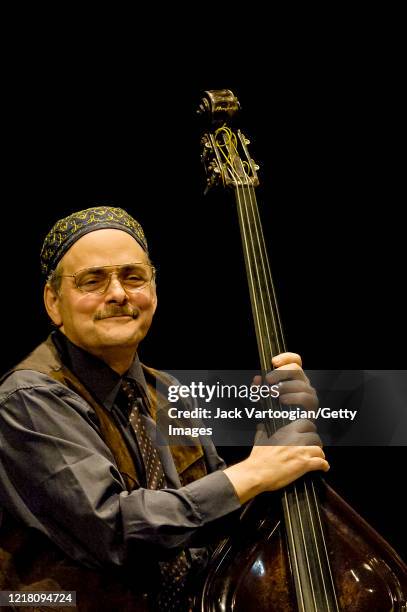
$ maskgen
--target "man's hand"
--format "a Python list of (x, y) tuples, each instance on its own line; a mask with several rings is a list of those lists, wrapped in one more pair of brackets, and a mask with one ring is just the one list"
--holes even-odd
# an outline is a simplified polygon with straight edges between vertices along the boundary
[[(310, 421), (301, 419), (281, 428), (268, 439), (264, 426), (260, 427), (250, 456), (245, 460), (223, 471), (233, 484), (241, 504), (262, 492), (276, 490), (285, 486), (310, 471), (328, 471), (329, 469), (315, 425)], [(303, 370), (300, 356), (293, 353), (284, 353), (273, 358), (273, 365), (277, 368), (266, 376), (267, 382), (271, 385), (279, 383), (280, 395), (279, 401), (283, 404), (300, 406), (307, 410), (315, 410), (318, 404), (318, 398)], [(253, 380), (254, 384), (262, 384), (260, 375)]]
[(264, 422), (257, 427), (257, 431), (254, 443), (254, 447), (261, 446), (320, 446), (322, 449), (322, 442), (317, 432), (315, 424), (312, 421), (304, 419), (297, 419), (278, 429), (269, 437)]
[[(318, 406), (318, 398), (315, 390), (311, 385), (309, 380), (302, 369), (302, 362), (301, 358), (298, 354), (286, 352), (272, 358), (272, 362), (275, 369), (266, 375), (266, 380), (267, 384), (274, 385), (279, 384), (279, 400), (282, 405), (302, 406), (305, 410), (316, 410)], [(263, 383), (261, 376), (256, 376), (253, 380), (253, 384), (259, 385)]]

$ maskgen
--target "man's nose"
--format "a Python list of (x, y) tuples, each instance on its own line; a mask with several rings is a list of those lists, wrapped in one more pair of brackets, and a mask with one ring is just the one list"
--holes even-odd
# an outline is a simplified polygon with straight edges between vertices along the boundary
[(105, 297), (106, 301), (116, 301), (121, 303), (128, 300), (128, 296), (121, 283), (117, 275), (111, 273), (108, 286), (106, 290)]

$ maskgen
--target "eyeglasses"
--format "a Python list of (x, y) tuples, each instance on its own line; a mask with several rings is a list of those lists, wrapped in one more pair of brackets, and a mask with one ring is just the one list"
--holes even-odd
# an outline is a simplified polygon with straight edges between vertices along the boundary
[(122, 265), (118, 265), (94, 267), (83, 269), (71, 275), (58, 275), (61, 277), (72, 277), (78, 290), (84, 293), (97, 294), (104, 294), (110, 285), (112, 274), (116, 273), (118, 279), (121, 285), (126, 292), (134, 293), (142, 290), (152, 282), (155, 277), (156, 269), (151, 265), (146, 263), (136, 262)]

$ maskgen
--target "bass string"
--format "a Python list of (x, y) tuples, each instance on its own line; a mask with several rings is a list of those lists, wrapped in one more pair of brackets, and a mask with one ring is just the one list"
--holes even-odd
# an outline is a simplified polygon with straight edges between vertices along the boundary
[[(257, 205), (253, 188), (239, 179), (240, 187), (237, 192), (238, 207), (247, 268), (256, 326), (258, 330), (259, 347), (263, 371), (271, 370), (271, 359), (267, 359), (267, 353), (272, 356), (271, 334), (274, 334), (277, 351), (285, 350), (281, 324), (268, 259), (265, 248), (265, 243)], [(300, 523), (300, 531), (306, 556), (309, 577), (315, 605), (315, 593), (309, 559), (309, 554), (301, 514), (301, 506), (298, 497), (297, 483), (293, 483), (298, 516)], [(312, 526), (312, 533), (323, 585), (326, 594), (325, 579), (320, 557), (307, 487), (303, 486), (309, 514), (309, 520)], [(288, 517), (288, 526), (295, 556), (295, 562), (297, 573), (299, 572), (298, 563), (291, 511), (286, 492), (284, 492)], [(317, 499), (315, 490), (312, 484), (314, 501), (317, 506)], [(259, 259), (256, 255), (255, 245), (258, 245)], [(301, 581), (297, 581), (301, 590)], [(325, 540), (323, 544), (326, 552), (326, 545)], [(321, 529), (322, 538), (324, 541), (323, 531)]]
[(255, 325), (255, 329), (258, 343), (261, 361), (261, 367), (263, 371), (266, 366), (265, 360), (266, 358), (266, 346), (265, 342), (266, 338), (262, 332), (262, 321), (257, 294), (251, 259), (251, 254), (250, 249), (251, 245), (248, 239), (247, 232), (247, 221), (244, 217), (245, 208), (240, 197), (239, 190), (237, 190), (238, 214), (243, 246), (243, 250), (245, 261), (250, 294)]
[[(260, 246), (261, 267), (266, 277), (266, 281), (268, 288), (269, 302), (269, 306), (272, 313), (272, 317), (274, 336), (279, 346), (279, 351), (286, 350), (282, 324), (279, 313), (278, 305), (265, 244), (263, 228), (260, 219), (258, 206), (256, 201), (254, 189), (250, 185), (249, 190), (250, 206), (252, 218), (256, 229), (256, 238)], [(303, 483), (304, 491), (307, 503), (308, 513), (316, 547), (319, 568), (323, 583), (326, 600), (329, 606), (328, 596), (325, 581), (324, 571), (322, 565), (313, 513), (311, 508), (310, 497), (313, 497), (314, 509), (318, 524), (324, 553), (326, 560), (328, 560), (328, 552), (321, 519), (318, 500), (314, 481), (311, 477), (310, 482), (311, 493), (308, 492), (308, 488), (307, 481), (304, 479)], [(334, 585), (333, 577), (329, 560), (327, 566), (331, 585)], [(338, 608), (335, 588), (332, 589), (336, 606)], [(293, 488), (297, 498), (298, 492), (296, 483), (294, 483)], [(265, 311), (263, 316), (267, 317)]]
[[(255, 287), (254, 271), (257, 270), (257, 276), (259, 276), (258, 264), (251, 250), (253, 243), (253, 236), (248, 237), (248, 233), (251, 234), (250, 225), (248, 221), (248, 208), (246, 204), (244, 192), (238, 189), (236, 191), (238, 206), (239, 220), (241, 228), (245, 259), (251, 297), (252, 301), (256, 332), (259, 340), (259, 347), (261, 366), (264, 373), (271, 364), (266, 364), (267, 358), (264, 343), (265, 339), (262, 332), (262, 319), (268, 329), (268, 317), (263, 316), (263, 320), (260, 316), (259, 301)], [(291, 510), (284, 492), (286, 504), (288, 523), (287, 521), (288, 535), (294, 551), (293, 565), (296, 576), (296, 582), (299, 586), (302, 609), (304, 607), (304, 600), (300, 578), (298, 562), (298, 556), (296, 552), (296, 548)], [(265, 311), (262, 295), (260, 299), (263, 305), (263, 314)]]
[[(332, 589), (336, 610), (339, 610), (339, 604), (337, 599), (333, 576), (330, 563), (329, 562), (328, 551), (323, 529), (318, 500), (313, 479), (311, 479), (310, 484), (312, 491), (312, 495), (314, 502), (314, 509), (317, 519), (319, 528), (319, 532), (322, 536), (321, 539), (323, 547), (323, 552), (327, 561), (327, 566), (329, 574), (329, 578)], [(307, 490), (307, 483), (304, 479), (304, 488), (306, 495), (308, 506), (309, 514), (313, 531), (315, 533), (315, 527), (313, 517), (312, 509), (309, 501), (310, 497)], [(322, 567), (322, 563), (318, 546), (317, 548), (318, 561), (321, 575), (324, 577), (324, 571)], [(329, 608), (329, 603), (325, 580), (323, 582), (325, 597)]]
[[(264, 251), (264, 257), (261, 248), (262, 260), (260, 269), (268, 273), (270, 280), (272, 280), (267, 255), (265, 251), (265, 243), (262, 228), (259, 217), (259, 213), (253, 189), (249, 188), (250, 204), (250, 209), (251, 215), (254, 220), (254, 225), (257, 233), (256, 238), (263, 245)], [(326, 601), (329, 607), (328, 596), (317, 537), (311, 505), (306, 481), (304, 480), (302, 484), (306, 500), (308, 512), (309, 523), (311, 526), (317, 558), (318, 567), (322, 581)], [(301, 533), (304, 548), (307, 558), (307, 565), (309, 569), (309, 554), (307, 548), (307, 543), (301, 515), (303, 508), (298, 499), (298, 485), (294, 483), (293, 488), (296, 498), (298, 515), (301, 526)], [(327, 560), (327, 548), (319, 513), (317, 497), (313, 480), (311, 478), (311, 483), (314, 505), (319, 522), (321, 539)], [(275, 297), (274, 286), (272, 286), (269, 295), (273, 292), (274, 306), (270, 300), (269, 305), (271, 310), (276, 309), (276, 315), (272, 318), (274, 326), (281, 323), (279, 316), (277, 302)], [(275, 330), (275, 338), (283, 338), (282, 329), (280, 330)], [(332, 583), (333, 581), (329, 563), (327, 563), (329, 570)], [(311, 573), (309, 573), (311, 581), (311, 586), (314, 592)], [(280, 349), (285, 348), (283, 343)], [(264, 265), (267, 261), (267, 267)]]
[[(252, 301), (256, 332), (259, 346), (261, 365), (264, 372), (271, 368), (271, 357), (267, 359), (265, 342), (270, 336), (268, 325), (269, 318), (266, 313), (265, 297), (267, 296), (271, 313), (271, 319), (275, 328), (276, 323), (270, 301), (270, 295), (267, 284), (261, 292), (260, 271), (259, 263), (254, 251), (254, 242), (251, 225), (255, 228), (257, 236), (257, 243), (261, 244), (259, 237), (259, 228), (262, 224), (252, 223), (255, 219), (254, 214), (250, 215), (250, 209), (254, 211), (254, 198), (247, 187), (245, 190), (243, 182), (233, 168), (236, 182), (241, 185), (241, 190), (237, 189), (237, 196), (239, 219), (241, 230), (244, 254), (248, 276), (249, 288)], [(289, 536), (294, 554), (294, 568), (296, 575), (296, 583), (298, 584), (301, 608), (305, 609), (304, 599), (300, 577), (294, 532), (290, 506), (286, 495), (286, 502)], [(260, 250), (263, 274), (265, 269), (264, 263), (266, 256)], [(308, 560), (308, 556), (306, 556), (309, 577), (312, 585), (312, 578)], [(279, 343), (279, 335), (275, 334), (277, 345), (277, 350), (281, 350)], [(249, 193), (249, 207), (244, 194)], [(313, 599), (315, 604), (314, 590), (312, 586)], [(267, 348), (271, 351), (270, 342)], [(261, 308), (263, 312), (261, 317)], [(257, 276), (257, 284), (255, 278)]]
[[(246, 200), (246, 191), (243, 191), (243, 205), (245, 210), (248, 232), (250, 235), (249, 244), (253, 245), (252, 256), (250, 259), (255, 263), (251, 270), (251, 274), (257, 277), (257, 282), (253, 284), (259, 289), (256, 293), (256, 299), (259, 301), (261, 314), (260, 318), (263, 322), (263, 333), (266, 339), (270, 338), (267, 320), (268, 319), (263, 295), (259, 295), (263, 290), (266, 295), (268, 309), (272, 314), (271, 321), (277, 345), (277, 349), (280, 353), (284, 348), (280, 343), (280, 335), (276, 326), (277, 315), (275, 313), (277, 303), (273, 309), (269, 287), (264, 279), (266, 272), (265, 260), (266, 256), (260, 247), (260, 260), (258, 263), (255, 253), (254, 244), (261, 244), (260, 234), (263, 234), (262, 229), (254, 212), (257, 208), (253, 190), (246, 190), (249, 196)], [(312, 598), (316, 607), (315, 591), (310, 564), (310, 552), (308, 549), (301, 513), (303, 511), (298, 498), (297, 484), (293, 482), (293, 488), (295, 495), (296, 515), (299, 519), (300, 535), (303, 544), (312, 594)], [(291, 533), (291, 539), (295, 556), (295, 564), (299, 573), (297, 546), (296, 542), (297, 538), (294, 536), (293, 519), (286, 492), (284, 492), (287, 511)], [(301, 599), (303, 600), (301, 580), (297, 580), (300, 588)], [(312, 534), (314, 538), (314, 544), (317, 549), (316, 543), (315, 534)], [(266, 365), (267, 368), (271, 367), (271, 363)], [(253, 235), (252, 226), (256, 235)], [(265, 356), (263, 356), (263, 361), (266, 361)], [(260, 281), (263, 275), (263, 282)], [(269, 347), (270, 352), (273, 347)], [(322, 580), (324, 581), (323, 573)]]

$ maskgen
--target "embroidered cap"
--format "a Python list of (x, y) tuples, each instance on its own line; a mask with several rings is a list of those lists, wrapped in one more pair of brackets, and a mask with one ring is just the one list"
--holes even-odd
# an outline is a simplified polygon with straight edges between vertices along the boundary
[(71, 246), (80, 238), (86, 234), (99, 229), (119, 229), (131, 235), (148, 254), (147, 242), (141, 225), (123, 209), (105, 206), (98, 206), (79, 211), (57, 221), (44, 240), (40, 255), (42, 272), (46, 278), (54, 271), (58, 263)]

